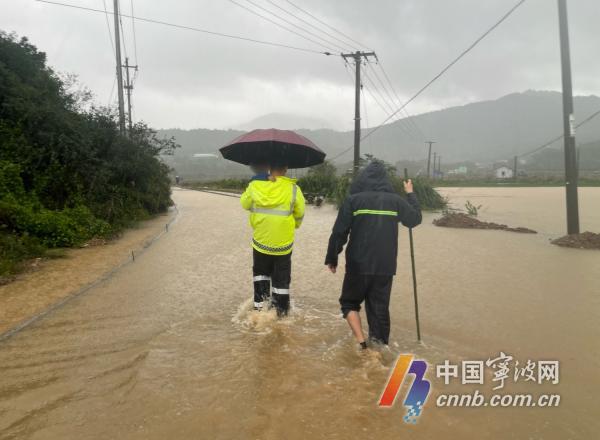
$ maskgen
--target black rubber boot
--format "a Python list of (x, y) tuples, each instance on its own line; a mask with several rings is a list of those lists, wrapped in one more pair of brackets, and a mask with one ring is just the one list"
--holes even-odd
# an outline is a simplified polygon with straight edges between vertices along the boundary
[(273, 293), (271, 299), (272, 307), (275, 307), (277, 312), (278, 317), (288, 316), (289, 310), (289, 294), (281, 294)]

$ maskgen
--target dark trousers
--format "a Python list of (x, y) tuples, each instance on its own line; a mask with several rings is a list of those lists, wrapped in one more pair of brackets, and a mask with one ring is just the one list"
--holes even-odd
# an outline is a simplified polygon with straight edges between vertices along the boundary
[(264, 254), (253, 248), (253, 271), (254, 293), (254, 307), (260, 310), (263, 306), (263, 302), (270, 300), (269, 307), (275, 307), (279, 316), (287, 315), (289, 310), (289, 288), (291, 280), (291, 253), (284, 255), (274, 255)]
[(388, 344), (390, 330), (390, 321), (389, 308), (390, 296), (393, 280), (393, 275), (372, 275), (345, 273), (341, 296), (339, 300), (344, 319), (350, 311), (360, 311), (362, 302), (364, 301), (369, 330), (369, 338), (382, 343)]

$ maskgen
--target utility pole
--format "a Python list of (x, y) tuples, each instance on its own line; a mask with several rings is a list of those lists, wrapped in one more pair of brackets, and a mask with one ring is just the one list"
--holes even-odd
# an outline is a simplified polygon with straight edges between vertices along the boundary
[(442, 175), (441, 170), (441, 155), (438, 155), (438, 174), (437, 172), (438, 178), (441, 178)]
[(354, 137), (354, 155), (353, 174), (356, 175), (359, 169), (360, 155), (360, 139), (361, 135), (360, 114), (360, 102), (361, 80), (361, 66), (363, 58), (367, 60), (369, 56), (377, 58), (375, 52), (365, 52), (357, 51), (353, 53), (342, 53), (341, 56), (345, 61), (349, 58), (354, 59), (355, 67), (355, 115), (354, 122), (355, 120)]
[(119, 9), (119, 4), (118, 0), (114, 0), (114, 21), (115, 43), (116, 66), (118, 98), (119, 118), (119, 129), (121, 134), (125, 134), (125, 126), (124, 103), (123, 88), (122, 67), (120, 43), (119, 24), (120, 20)]
[(437, 152), (434, 152), (433, 169), (433, 177), (435, 178), (437, 175)]
[(558, 0), (559, 27), (561, 56), (562, 78), (563, 116), (564, 140), (565, 170), (566, 203), (567, 207), (567, 234), (579, 234), (578, 193), (578, 177), (575, 138), (571, 73), (567, 10), (566, 0)]
[(128, 57), (126, 57), (125, 64), (121, 67), (124, 67), (126, 72), (126, 83), (124, 87), (127, 91), (128, 116), (128, 130), (131, 136), (132, 126), (132, 115), (131, 94), (133, 89), (133, 85), (130, 81), (129, 69), (135, 69), (137, 72), (138, 66), (130, 66), (128, 62)]
[(518, 156), (514, 156), (513, 176), (513, 180), (517, 181), (517, 174)]
[(432, 144), (436, 142), (433, 141), (427, 141), (424, 143), (429, 144), (428, 154), (427, 167), (427, 177), (430, 178), (431, 176), (430, 172), (430, 168), (431, 154)]

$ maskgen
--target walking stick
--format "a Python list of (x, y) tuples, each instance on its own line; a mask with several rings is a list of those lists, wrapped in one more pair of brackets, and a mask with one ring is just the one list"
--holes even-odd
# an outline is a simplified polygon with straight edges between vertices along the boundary
[[(418, 306), (417, 287), (416, 273), (414, 251), (414, 246), (412, 228), (409, 228), (410, 253), (411, 257), (412, 268), (413, 290), (414, 296), (415, 314), (416, 324), (417, 336), (419, 343), (421, 340), (420, 327)], [(406, 182), (408, 179), (408, 173), (407, 168), (404, 168), (404, 175)]]

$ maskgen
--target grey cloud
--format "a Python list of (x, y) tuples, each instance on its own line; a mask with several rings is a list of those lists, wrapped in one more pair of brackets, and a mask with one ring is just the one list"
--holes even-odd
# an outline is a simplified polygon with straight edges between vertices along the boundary
[[(270, 112), (296, 113), (328, 120), (333, 128), (351, 128), (354, 101), (352, 84), (339, 58), (269, 47), (146, 23), (137, 22), (136, 26), (140, 72), (134, 95), (135, 115), (158, 127), (230, 127)], [(376, 50), (402, 99), (410, 96), (512, 6), (515, 0), (421, 0), (339, 1), (294, 0), (297, 4), (361, 42)], [(530, 0), (414, 103), (408, 109), (414, 113), (485, 99), (493, 99), (508, 93), (530, 89), (560, 90), (560, 74), (556, 2), (552, 0)], [(104, 16), (24, 0), (2, 1), (3, 29), (27, 36), (42, 50), (47, 51), (50, 64), (58, 70), (75, 73), (95, 92), (100, 103), (106, 104), (113, 84), (114, 65)], [(272, 25), (225, 0), (181, 0), (174, 2), (134, 1), (135, 15), (303, 47), (318, 48), (313, 44)], [(598, 94), (600, 87), (600, 59), (596, 56), (600, 37), (596, 24), (600, 9), (596, 0), (569, 1), (574, 89), (578, 94)], [(385, 115), (367, 95), (367, 110), (371, 124), (383, 119)], [(133, 57), (131, 22), (124, 18), (125, 36), (129, 57)], [(84, 6), (102, 8), (102, 0), (70, 1)], [(276, 0), (281, 6), (297, 13), (286, 1)], [(252, 0), (268, 8), (275, 10), (266, 0)], [(121, 9), (128, 14), (130, 2), (123, 0)]]

